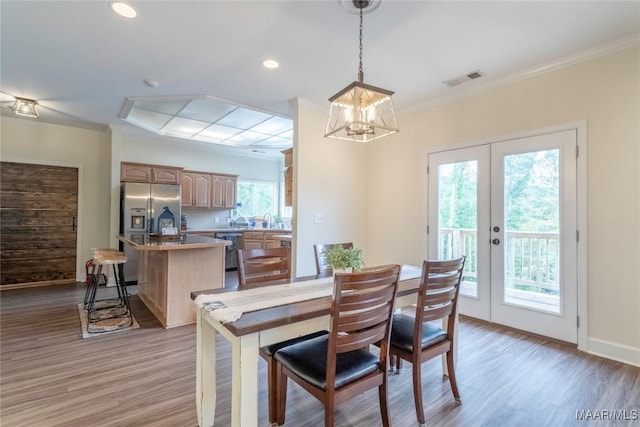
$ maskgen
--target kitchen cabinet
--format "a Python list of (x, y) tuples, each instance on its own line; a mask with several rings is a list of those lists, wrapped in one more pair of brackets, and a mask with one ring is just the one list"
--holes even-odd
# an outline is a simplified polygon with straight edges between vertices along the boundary
[(180, 180), (180, 172), (182, 168), (176, 167), (145, 164), (125, 162), (121, 162), (120, 179), (121, 182), (162, 183), (160, 184), (178, 184)]
[(166, 320), (166, 316), (167, 302), (166, 293), (167, 273), (168, 265), (166, 252), (156, 251), (146, 251), (140, 253), (139, 258), (140, 265), (144, 267), (139, 270), (138, 282), (139, 296), (158, 319)]
[(147, 236), (143, 241), (131, 240), (132, 236), (119, 234), (118, 240), (137, 250), (139, 263), (138, 276), (138, 297), (165, 328), (196, 323), (196, 309), (191, 298), (191, 292), (224, 287), (225, 255), (228, 242), (191, 234), (181, 241), (173, 240), (156, 239)]
[(243, 231), (243, 249), (247, 250), (250, 249), (256, 249), (273, 248), (279, 246), (277, 239), (273, 237), (277, 235), (287, 234), (286, 231), (281, 230), (277, 230), (261, 231), (252, 230), (250, 231)]
[(237, 175), (221, 175), (211, 174), (211, 186), (212, 190), (211, 205), (212, 208), (232, 209), (236, 208), (237, 194)]
[(184, 207), (211, 208), (211, 175), (206, 173), (189, 171), (184, 171), (180, 174), (180, 178), (182, 205)]
[(285, 173), (284, 180), (285, 194), (284, 196), (285, 206), (292, 206), (293, 204), (292, 199), (293, 201), (293, 148), (285, 150), (281, 152), (285, 155), (284, 167), (285, 165)]
[(123, 182), (151, 182), (151, 166), (149, 165), (129, 163), (121, 162), (120, 181)]
[(170, 184), (180, 184), (180, 174), (181, 168), (177, 168), (163, 167), (153, 166), (151, 169), (151, 183)]
[(252, 249), (262, 249), (264, 246), (264, 232), (258, 231), (243, 231), (243, 249), (247, 250)]

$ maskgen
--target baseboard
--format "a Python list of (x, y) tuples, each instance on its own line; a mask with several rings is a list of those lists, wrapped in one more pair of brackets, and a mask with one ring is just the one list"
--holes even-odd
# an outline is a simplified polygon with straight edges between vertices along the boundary
[(635, 366), (640, 367), (640, 348), (636, 348), (590, 337), (588, 340), (588, 345), (586, 352), (590, 354), (602, 357)]

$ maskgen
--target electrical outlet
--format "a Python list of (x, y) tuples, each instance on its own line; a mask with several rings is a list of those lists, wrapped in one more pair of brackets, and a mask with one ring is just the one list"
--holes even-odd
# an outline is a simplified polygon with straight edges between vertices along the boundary
[(214, 223), (218, 223), (219, 222), (219, 218), (217, 217), (218, 216), (214, 217)]

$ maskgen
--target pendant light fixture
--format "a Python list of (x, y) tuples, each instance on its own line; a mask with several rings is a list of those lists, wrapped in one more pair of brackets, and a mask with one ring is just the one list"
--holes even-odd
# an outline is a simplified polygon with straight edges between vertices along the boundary
[(358, 142), (367, 142), (398, 132), (399, 130), (391, 96), (394, 92), (369, 85), (363, 82), (364, 75), (362, 62), (363, 38), (363, 10), (371, 5), (371, 0), (353, 0), (353, 4), (359, 11), (360, 18), (359, 37), (359, 57), (358, 80), (353, 82), (329, 99), (331, 103), (325, 136), (333, 138)]
[(9, 107), (13, 112), (17, 115), (34, 118), (38, 118), (38, 113), (36, 109), (37, 101), (25, 98), (15, 97), (15, 102), (13, 106)]

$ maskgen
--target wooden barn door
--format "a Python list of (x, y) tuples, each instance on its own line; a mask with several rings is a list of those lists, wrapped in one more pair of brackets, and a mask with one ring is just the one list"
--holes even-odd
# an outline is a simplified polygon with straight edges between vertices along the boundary
[(76, 281), (77, 222), (78, 198), (78, 168), (4, 162), (0, 163), (0, 215), (1, 241), (0, 286), (4, 289), (28, 285), (39, 285), (61, 283), (71, 283)]

